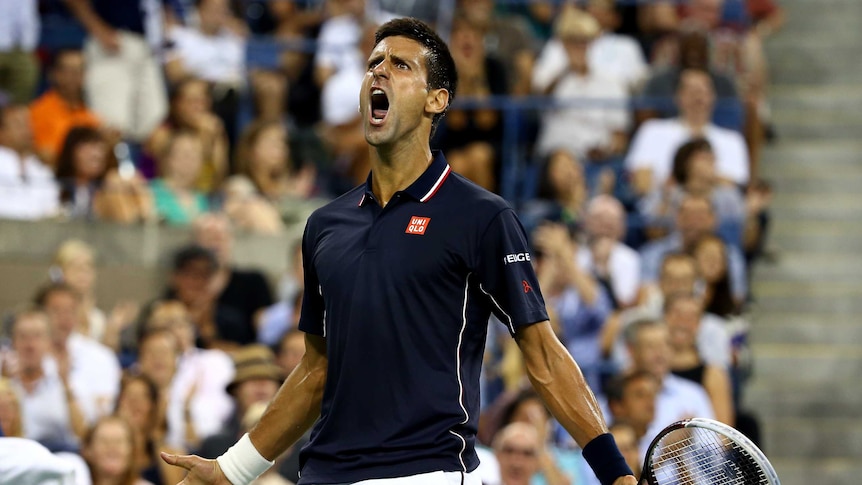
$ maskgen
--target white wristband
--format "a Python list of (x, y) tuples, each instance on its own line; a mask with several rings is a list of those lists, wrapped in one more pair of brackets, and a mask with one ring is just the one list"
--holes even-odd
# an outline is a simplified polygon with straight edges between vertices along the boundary
[(216, 459), (221, 470), (229, 481), (234, 485), (248, 485), (272, 466), (275, 461), (270, 461), (263, 457), (254, 446), (249, 437), (247, 432), (241, 439), (222, 455)]

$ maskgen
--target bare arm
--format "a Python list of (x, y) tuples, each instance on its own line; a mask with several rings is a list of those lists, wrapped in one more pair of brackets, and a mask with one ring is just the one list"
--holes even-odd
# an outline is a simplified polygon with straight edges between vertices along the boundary
[(567, 350), (554, 334), (548, 321), (539, 323), (518, 329), (515, 338), (523, 354), (528, 375), (533, 385), (553, 415), (582, 448), (594, 438), (608, 431), (596, 400), (583, 377), (579, 368)]
[(709, 397), (717, 420), (729, 425), (733, 426), (735, 422), (735, 418), (732, 399), (732, 393), (730, 379), (728, 373), (725, 369), (711, 365), (706, 367), (705, 372), (703, 385)]
[(274, 460), (299, 439), (312, 425), (319, 415), (327, 370), (326, 342), (324, 338), (308, 334), (306, 338), (306, 352), (301, 362), (283, 384), (259, 422), (250, 433), (250, 438), (255, 447), (262, 456), (270, 460)]
[(115, 51), (119, 49), (119, 42), (116, 30), (104, 21), (95, 11), (92, 7), (90, 0), (63, 0), (67, 7), (77, 20), (82, 24), (89, 34), (96, 38), (108, 51)]

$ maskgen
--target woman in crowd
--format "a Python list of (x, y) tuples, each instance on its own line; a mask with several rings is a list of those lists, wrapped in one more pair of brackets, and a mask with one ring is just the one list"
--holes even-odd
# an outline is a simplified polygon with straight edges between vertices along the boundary
[(95, 127), (79, 126), (71, 129), (68, 133), (62, 146), (57, 162), (56, 177), (61, 187), (60, 202), (68, 217), (76, 219), (83, 218), (90, 219), (95, 218), (93, 203), (97, 192), (102, 188), (107, 172), (116, 168), (116, 161), (110, 153), (108, 145), (100, 132)]
[(159, 217), (169, 225), (182, 226), (188, 225), (199, 215), (209, 210), (210, 206), (206, 196), (197, 189), (203, 167), (204, 141), (194, 132), (186, 130), (176, 130), (171, 135), (164, 148), (160, 162), (163, 178), (154, 180), (151, 184), (156, 211)]
[(582, 164), (572, 153), (564, 149), (559, 149), (552, 152), (547, 158), (540, 170), (536, 198), (527, 202), (521, 214), (522, 220), (528, 233), (543, 220), (552, 220), (561, 222), (571, 227), (576, 227), (582, 224), (588, 192)]
[(742, 303), (734, 297), (729, 280), (726, 255), (727, 253), (724, 241), (715, 236), (706, 236), (696, 245), (693, 255), (697, 263), (699, 272), (705, 284), (704, 293), (704, 301), (705, 311), (726, 318), (734, 316), (739, 314)]
[[(164, 152), (176, 131), (191, 131), (199, 137), (202, 148), (202, 167), (195, 182), (195, 187), (206, 193), (213, 191), (220, 183), (227, 171), (228, 157), (228, 140), (222, 123), (213, 111), (208, 85), (203, 79), (187, 78), (176, 85), (171, 95), (169, 113), (167, 118), (153, 133), (144, 145), (145, 154), (156, 159)], [(165, 166), (160, 162), (156, 168), (160, 175), (164, 173)]]
[(314, 188), (316, 173), (313, 167), (307, 165), (297, 170), (291, 164), (287, 130), (279, 121), (260, 121), (252, 124), (245, 130), (239, 142), (236, 156), (239, 172), (251, 181), (259, 194), (273, 203), (278, 204), (286, 200), (297, 199), (304, 199), (310, 196)]
[(129, 422), (119, 416), (106, 416), (98, 420), (88, 432), (82, 444), (81, 454), (87, 463), (90, 472), (92, 485), (154, 485), (149, 481), (142, 479), (135, 466), (136, 448), (135, 433)]
[(183, 450), (172, 450), (163, 445), (166, 428), (163, 403), (156, 385), (149, 379), (140, 375), (127, 375), (122, 382), (117, 404), (116, 415), (125, 419), (130, 423), (134, 431), (135, 441), (134, 449), (135, 453), (134, 459), (135, 469), (141, 477), (156, 485), (169, 485), (178, 483), (184, 478), (183, 470), (167, 465), (158, 454), (163, 451), (170, 453), (183, 453)]

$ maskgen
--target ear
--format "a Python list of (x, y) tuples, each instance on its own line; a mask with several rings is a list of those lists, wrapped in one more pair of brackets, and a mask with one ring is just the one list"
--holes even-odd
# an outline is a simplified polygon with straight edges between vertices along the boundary
[(444, 88), (430, 89), (426, 97), (425, 112), (434, 115), (444, 112), (448, 107), (450, 98), (448, 90)]

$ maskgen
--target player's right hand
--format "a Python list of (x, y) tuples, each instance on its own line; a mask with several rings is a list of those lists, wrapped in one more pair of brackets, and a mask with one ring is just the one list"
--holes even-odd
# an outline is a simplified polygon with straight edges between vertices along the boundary
[(205, 459), (195, 455), (175, 455), (162, 452), (161, 457), (166, 463), (183, 468), (188, 471), (186, 477), (178, 485), (232, 485), (222, 472), (216, 460), (210, 459)]

